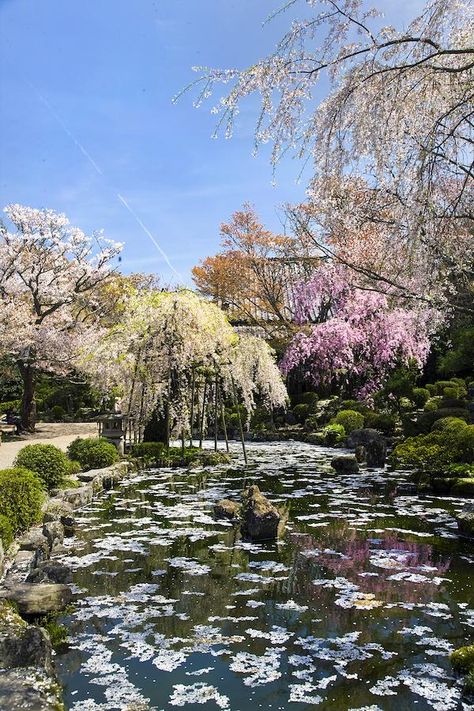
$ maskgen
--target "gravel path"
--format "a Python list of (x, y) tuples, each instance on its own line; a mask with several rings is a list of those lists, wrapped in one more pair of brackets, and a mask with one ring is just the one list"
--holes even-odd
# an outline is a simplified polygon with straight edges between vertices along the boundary
[(37, 430), (33, 435), (23, 436), (20, 440), (0, 443), (0, 469), (11, 466), (19, 450), (29, 443), (33, 443), (53, 444), (63, 450), (77, 437), (97, 436), (97, 427), (95, 423), (38, 423)]

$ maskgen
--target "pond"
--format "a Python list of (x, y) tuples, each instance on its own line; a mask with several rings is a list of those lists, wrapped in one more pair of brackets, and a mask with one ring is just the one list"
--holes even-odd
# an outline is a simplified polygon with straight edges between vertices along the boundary
[[(70, 635), (68, 648), (56, 658), (68, 710), (72, 711), (170, 709), (302, 709), (378, 711), (474, 709), (463, 696), (449, 661), (450, 650), (474, 640), (474, 547), (458, 538), (453, 514), (465, 504), (461, 499), (396, 495), (396, 486), (409, 476), (402, 472), (362, 471), (356, 475), (335, 475), (329, 464), (334, 451), (295, 442), (249, 445), (249, 466), (235, 465), (196, 471), (156, 470), (141, 472), (81, 511), (76, 536), (68, 541), (61, 559), (73, 566), (77, 604), (64, 620)], [(285, 537), (277, 543), (253, 544), (242, 540), (233, 525), (212, 519), (212, 503), (224, 497), (236, 498), (244, 483), (255, 483), (275, 503), (289, 502), (290, 515)]]

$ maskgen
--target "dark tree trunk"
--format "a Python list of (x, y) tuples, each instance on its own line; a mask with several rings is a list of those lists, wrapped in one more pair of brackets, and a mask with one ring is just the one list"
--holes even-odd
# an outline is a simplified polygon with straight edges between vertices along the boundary
[(20, 416), (22, 429), (28, 432), (34, 432), (36, 421), (36, 403), (35, 399), (36, 379), (36, 375), (35, 370), (31, 363), (26, 363), (20, 362), (18, 365), (23, 384), (23, 390)]

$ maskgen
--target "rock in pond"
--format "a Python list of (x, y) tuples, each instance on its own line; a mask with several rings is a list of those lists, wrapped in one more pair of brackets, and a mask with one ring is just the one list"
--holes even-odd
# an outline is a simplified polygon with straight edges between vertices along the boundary
[(377, 468), (386, 466), (387, 444), (385, 437), (376, 430), (369, 428), (364, 428), (352, 431), (346, 441), (348, 447), (352, 449), (364, 448), (367, 466)]
[(257, 485), (252, 485), (242, 493), (242, 514), (241, 529), (242, 535), (256, 541), (260, 541), (276, 539), (279, 534), (279, 527), (281, 516), (279, 512), (263, 495), (260, 491)]
[(340, 455), (333, 458), (331, 462), (332, 469), (335, 469), (338, 474), (353, 474), (358, 473), (359, 469), (358, 461), (354, 455)]
[(62, 694), (60, 686), (55, 679), (39, 667), (27, 667), (22, 669), (0, 669), (0, 699), (8, 699), (7, 705), (0, 708), (15, 711), (22, 709), (26, 711), (66, 711), (62, 699)]
[(214, 504), (214, 514), (216, 519), (220, 519), (235, 520), (239, 518), (241, 506), (236, 502), (232, 501), (228, 499), (223, 499)]
[(27, 616), (44, 615), (50, 612), (57, 612), (62, 610), (72, 601), (72, 593), (69, 587), (63, 584), (43, 583), (23, 583), (6, 588), (0, 590), (0, 597), (15, 603), (20, 614)]
[(457, 517), (458, 531), (463, 535), (474, 538), (474, 504), (465, 508)]
[(72, 570), (66, 565), (57, 561), (48, 560), (41, 563), (29, 573), (26, 582), (31, 583), (49, 582), (54, 583), (65, 584), (72, 583)]

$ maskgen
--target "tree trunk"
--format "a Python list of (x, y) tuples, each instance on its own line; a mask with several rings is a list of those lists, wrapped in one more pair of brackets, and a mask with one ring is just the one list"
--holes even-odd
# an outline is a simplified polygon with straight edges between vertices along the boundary
[(21, 422), (21, 428), (28, 432), (34, 432), (36, 421), (36, 403), (35, 399), (36, 379), (36, 374), (33, 366), (29, 363), (19, 362), (18, 367), (23, 383), (23, 389), (20, 418)]

